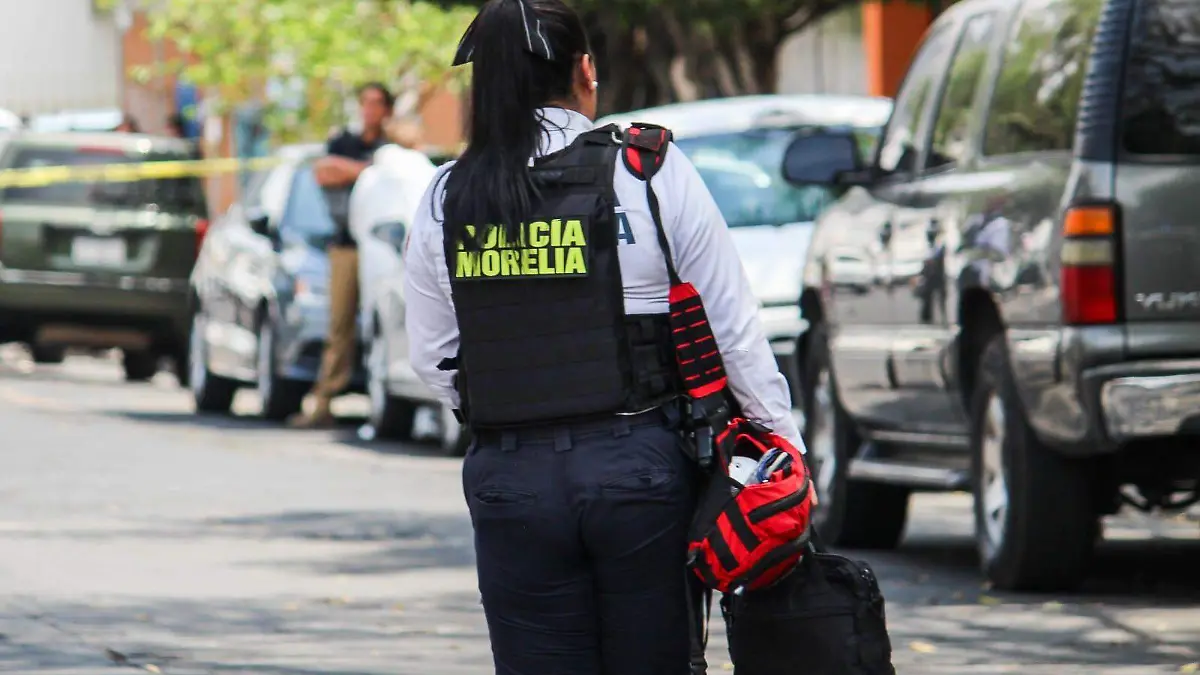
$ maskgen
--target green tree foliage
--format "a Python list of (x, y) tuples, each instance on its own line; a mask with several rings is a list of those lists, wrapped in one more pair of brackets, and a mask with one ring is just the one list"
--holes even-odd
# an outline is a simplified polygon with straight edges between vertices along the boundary
[[(449, 66), (459, 38), (483, 0), (156, 0), (148, 6), (152, 36), (173, 42), (192, 58), (165, 66), (211, 93), (225, 106), (261, 100), (268, 86), (293, 93), (289, 104), (266, 107), (266, 122), (286, 139), (323, 134), (343, 117), (341, 103), (357, 83), (377, 79), (407, 89), (424, 82), (460, 87), (468, 69), (452, 72)], [(568, 0), (582, 13), (591, 34), (602, 78), (601, 109), (606, 112), (711, 97), (774, 92), (777, 79), (779, 49), (785, 39), (838, 9), (860, 4), (862, 0)], [(886, 0), (941, 5), (951, 0)], [(103, 7), (137, 0), (98, 0)], [(145, 79), (155, 73), (144, 69), (134, 75)]]
[[(322, 135), (343, 119), (343, 100), (360, 83), (373, 80), (410, 88), (433, 84), (459, 85), (449, 67), (459, 38), (474, 14), (470, 7), (449, 7), (423, 0), (159, 0), (149, 11), (151, 37), (172, 41), (191, 58), (163, 66), (213, 94), (223, 106), (260, 101), (267, 87), (282, 87), (293, 95), (289, 105), (266, 107), (266, 122), (287, 140)], [(145, 78), (154, 74), (147, 69), (133, 75)]]

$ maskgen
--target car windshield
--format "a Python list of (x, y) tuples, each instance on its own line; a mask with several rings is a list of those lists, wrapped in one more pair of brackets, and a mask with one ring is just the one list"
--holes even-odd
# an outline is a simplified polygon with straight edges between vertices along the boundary
[[(116, 182), (61, 182), (48, 185), (5, 188), (0, 195), (0, 201), (11, 203), (32, 203), (59, 206), (99, 206), (137, 208), (153, 205), (166, 212), (204, 214), (206, 210), (202, 188), (198, 179), (189, 177)], [(79, 148), (39, 147), (24, 147), (16, 150), (10, 168), (15, 169), (62, 166), (76, 167), (125, 164), (161, 161), (178, 161), (192, 159), (185, 153), (170, 154), (164, 153), (126, 153), (112, 149), (91, 150)]]
[[(756, 129), (744, 132), (677, 139), (676, 143), (689, 157), (698, 170), (730, 227), (747, 227), (812, 221), (837, 198), (838, 194), (829, 188), (817, 186), (796, 187), (788, 183), (782, 176), (783, 157), (791, 140), (803, 127)], [(860, 143), (863, 157), (870, 157), (879, 129), (854, 129)]]
[(349, 189), (323, 189), (316, 181), (311, 165), (306, 165), (297, 170), (283, 220), (283, 237), (298, 237), (310, 242), (324, 242), (335, 234), (337, 227), (332, 213), (345, 213), (348, 208)]

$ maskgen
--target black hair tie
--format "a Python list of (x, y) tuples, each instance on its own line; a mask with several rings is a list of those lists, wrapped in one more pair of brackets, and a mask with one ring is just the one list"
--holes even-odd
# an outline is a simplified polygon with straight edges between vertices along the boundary
[[(525, 47), (528, 52), (548, 61), (556, 60), (540, 19), (533, 8), (529, 6), (525, 0), (501, 0), (501, 2), (516, 2), (522, 17), (524, 28)], [(475, 34), (482, 11), (467, 28), (461, 40), (452, 65), (454, 67), (466, 64), (473, 61), (475, 50)]]

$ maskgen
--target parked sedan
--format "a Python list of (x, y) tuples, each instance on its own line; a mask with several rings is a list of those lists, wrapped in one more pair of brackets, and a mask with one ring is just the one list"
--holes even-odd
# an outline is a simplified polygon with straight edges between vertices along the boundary
[[(282, 164), (252, 177), (244, 199), (215, 224), (206, 239), (191, 279), (190, 383), (198, 412), (228, 412), (237, 388), (255, 386), (262, 400), (262, 417), (280, 421), (301, 410), (302, 400), (316, 379), (327, 332), (329, 261), (325, 250), (335, 230), (324, 193), (315, 180), (310, 164), (324, 152), (320, 145), (287, 146), (278, 153)], [(364, 380), (359, 369), (352, 379), (351, 390), (361, 390)]]
[(16, 114), (4, 108), (0, 108), (0, 131), (15, 131), (23, 128), (23, 123), (20, 117)]
[(671, 128), (677, 145), (689, 156), (711, 191), (728, 224), (755, 293), (762, 302), (761, 319), (782, 370), (792, 386), (794, 400), (799, 401), (797, 344), (808, 324), (800, 313), (801, 274), (815, 218), (835, 199), (836, 192), (823, 186), (792, 187), (780, 174), (784, 152), (796, 132), (817, 128), (836, 128), (853, 132), (865, 151), (871, 150), (893, 107), (889, 99), (816, 95), (738, 97), (669, 105), (610, 116), (597, 121), (597, 125), (615, 123), (623, 127), (637, 121)]
[(421, 198), (436, 173), (436, 164), (424, 154), (394, 146), (384, 146), (375, 153), (373, 166), (364, 171), (351, 196), (350, 221), (360, 252), (360, 297), (366, 347), (367, 392), (370, 398), (370, 421), (380, 438), (408, 438), (412, 433), (419, 406), (432, 409), (442, 447), (450, 454), (460, 454), (465, 448), (466, 436), (446, 405), (418, 378), (408, 359), (408, 341), (404, 318), (404, 269), (403, 254), (408, 228), (416, 213)]

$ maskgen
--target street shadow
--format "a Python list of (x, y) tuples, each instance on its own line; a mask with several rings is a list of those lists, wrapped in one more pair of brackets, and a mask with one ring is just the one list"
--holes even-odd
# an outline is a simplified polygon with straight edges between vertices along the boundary
[(974, 541), (947, 538), (906, 543), (894, 551), (838, 550), (845, 556), (868, 561), (876, 570), (885, 589), (891, 588), (894, 595), (927, 604), (977, 603), (982, 595), (1009, 604), (1042, 604), (1054, 600), (1082, 603), (1101, 602), (1107, 605), (1140, 605), (1150, 602), (1163, 607), (1189, 607), (1200, 604), (1200, 579), (1195, 572), (1200, 566), (1200, 542), (1154, 539), (1131, 541), (1106, 541), (1101, 544), (1078, 590), (1065, 593), (1008, 593), (992, 590), (984, 583)]
[(345, 575), (383, 575), (420, 569), (474, 566), (472, 525), (466, 515), (432, 515), (413, 512), (365, 511), (361, 512), (291, 512), (209, 520), (201, 528), (212, 536), (250, 538), (257, 541), (294, 540), (346, 543), (378, 543), (382, 546), (332, 559), (308, 560), (289, 562), (271, 561), (271, 565), (299, 569), (316, 574)]
[[(101, 672), (105, 663), (147, 672), (184, 673), (251, 673), (265, 675), (465, 675), (486, 672), (492, 661), (476, 592), (464, 592), (396, 602), (343, 600), (338, 598), (160, 599), (104, 605), (64, 601), (36, 601), (36, 615), (0, 607), (0, 624), (21, 626), (0, 643), (0, 672), (22, 673)], [(43, 638), (50, 625), (54, 633), (52, 641)]]
[(76, 541), (101, 541), (116, 546), (132, 541), (185, 541), (191, 544), (209, 541), (251, 546), (269, 542), (287, 541), (335, 545), (322, 548), (297, 548), (293, 559), (275, 557), (254, 559), (241, 565), (286, 570), (314, 575), (386, 575), (417, 570), (473, 567), (475, 563), (472, 526), (465, 510), (460, 514), (438, 514), (398, 511), (295, 511), (193, 521), (159, 520), (117, 530), (79, 529), (63, 528), (48, 532), (31, 524), (27, 529), (9, 528), (7, 534), (28, 539), (70, 539)]
[[(37, 641), (24, 641), (20, 635), (0, 634), (0, 672), (19, 673), (46, 673), (99, 671), (113, 664), (105, 658), (103, 652), (85, 644), (67, 644), (57, 641), (48, 644)], [(22, 617), (26, 621), (30, 620), (26, 617)]]
[(39, 364), (28, 370), (14, 367), (10, 364), (0, 363), (0, 381), (58, 384), (69, 384), (73, 386), (96, 388), (126, 388), (130, 389), (180, 391), (180, 386), (174, 376), (164, 371), (159, 372), (148, 382), (129, 382), (124, 379), (119, 365), (110, 368), (108, 363), (97, 361), (97, 363), (85, 366), (83, 370), (56, 365)]
[(287, 429), (281, 425), (269, 422), (253, 415), (221, 414), (211, 414), (187, 412), (135, 411), (116, 409), (101, 411), (109, 416), (136, 422), (157, 425), (197, 427), (224, 430), (275, 432)]
[(452, 457), (447, 455), (436, 439), (420, 438), (402, 441), (390, 439), (382, 439), (364, 440), (359, 437), (357, 424), (353, 430), (340, 430), (335, 440), (339, 445), (360, 451), (383, 455), (439, 458), (448, 461), (461, 461), (462, 457)]
[(461, 458), (448, 457), (442, 450), (436, 440), (422, 438), (405, 441), (382, 439), (363, 440), (360, 436), (360, 430), (367, 421), (365, 417), (356, 415), (338, 416), (336, 427), (326, 430), (310, 430), (290, 429), (285, 425), (265, 420), (253, 414), (199, 414), (192, 412), (135, 411), (120, 409), (101, 411), (105, 415), (144, 424), (259, 433), (309, 435), (316, 433), (329, 433), (329, 441), (336, 446), (381, 455), (444, 458), (448, 461), (460, 461)]

